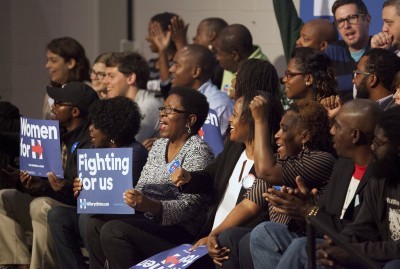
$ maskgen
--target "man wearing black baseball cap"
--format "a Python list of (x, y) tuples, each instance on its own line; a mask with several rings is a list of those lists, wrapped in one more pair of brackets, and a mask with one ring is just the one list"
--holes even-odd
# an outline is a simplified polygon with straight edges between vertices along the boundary
[[(91, 148), (91, 142), (89, 131), (89, 122), (87, 118), (88, 110), (91, 104), (98, 99), (98, 95), (90, 86), (80, 82), (70, 82), (61, 88), (47, 87), (47, 94), (55, 100), (52, 109), (52, 118), (59, 121), (60, 125), (65, 131), (61, 138), (64, 175), (64, 179), (60, 179), (53, 173), (48, 173), (48, 180), (28, 175), (25, 171), (21, 171), (18, 190), (13, 189), (5, 190), (0, 193), (0, 217), (2, 225), (0, 229), (0, 235), (1, 254), (10, 257), (19, 257), (14, 264), (30, 264), (30, 268), (58, 268), (56, 256), (47, 222), (47, 211), (56, 206), (76, 206), (76, 200), (73, 196), (72, 187), (73, 181), (77, 175), (77, 149), (82, 148)], [(24, 239), (25, 231), (33, 231), (32, 253), (30, 258), (28, 247)]]

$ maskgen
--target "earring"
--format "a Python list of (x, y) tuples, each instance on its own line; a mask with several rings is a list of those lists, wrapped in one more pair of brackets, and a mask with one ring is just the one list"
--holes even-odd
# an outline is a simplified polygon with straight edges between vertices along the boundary
[(302, 142), (302, 151), (303, 153), (306, 149), (307, 151), (307, 145), (306, 147), (305, 142)]
[(211, 46), (213, 45), (209, 44), (208, 47), (209, 50), (211, 51), (213, 47)]
[(307, 81), (305, 84), (307, 85), (305, 86), (310, 86), (311, 83)]
[(113, 144), (115, 144), (115, 141), (112, 139), (110, 139), (110, 142)]
[(190, 135), (191, 133), (191, 127), (189, 123), (186, 124), (187, 131)]

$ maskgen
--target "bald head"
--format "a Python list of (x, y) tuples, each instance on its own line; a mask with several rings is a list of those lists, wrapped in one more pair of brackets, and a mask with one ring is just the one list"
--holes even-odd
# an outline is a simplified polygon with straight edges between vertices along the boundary
[(334, 42), (338, 40), (338, 35), (336, 29), (332, 23), (328, 20), (324, 19), (314, 19), (304, 24), (300, 31), (300, 35), (296, 42), (296, 47), (309, 47), (323, 51), (329, 44)]
[(382, 112), (378, 105), (372, 101), (364, 99), (356, 99), (345, 103), (333, 120), (333, 123), (330, 132), (333, 136), (334, 146), (338, 155), (339, 156), (352, 159), (355, 164), (366, 166), (370, 160), (372, 156), (371, 146), (374, 135), (374, 130), (378, 120)]
[(253, 43), (252, 36), (250, 32), (244, 25), (238, 24), (232, 24), (222, 29), (217, 38), (220, 42), (222, 51), (231, 52), (236, 51), (243, 59), (247, 59), (250, 54), (252, 53), (253, 49)]
[[(355, 99), (348, 102), (346, 102), (340, 110), (337, 116), (345, 117), (347, 118), (352, 129), (357, 129), (361, 130), (364, 134), (373, 134), (376, 125), (383, 111), (382, 110), (377, 103), (371, 100), (365, 99)], [(372, 141), (366, 141), (370, 144)]]
[(327, 41), (328, 43), (332, 43), (338, 40), (338, 34), (336, 28), (333, 23), (328, 20), (324, 19), (315, 19), (308, 22), (311, 26), (316, 28), (321, 41)]

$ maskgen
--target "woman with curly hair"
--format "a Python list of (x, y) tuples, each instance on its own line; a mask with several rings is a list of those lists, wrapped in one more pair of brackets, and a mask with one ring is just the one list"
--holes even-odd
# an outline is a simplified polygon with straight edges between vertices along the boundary
[(336, 91), (337, 84), (333, 69), (331, 66), (331, 62), (329, 57), (321, 51), (307, 47), (300, 47), (295, 49), (292, 57), (289, 61), (285, 75), (281, 82), (285, 84), (285, 92), (288, 99), (304, 99), (320, 101), (322, 99), (337, 94)]
[(251, 100), (250, 107), (254, 121), (254, 165), (257, 178), (241, 202), (237, 204), (221, 224), (212, 230), (208, 237), (207, 245), (209, 254), (213, 259), (214, 263), (225, 268), (252, 268), (252, 262), (249, 247), (249, 241), (251, 229), (243, 226), (257, 218), (260, 214), (265, 213), (270, 221), (296, 226), (296, 222), (290, 220), (288, 216), (276, 213), (263, 197), (263, 193), (267, 192), (267, 189), (273, 186), (278, 189), (285, 186), (293, 189), (297, 187), (296, 176), (302, 176), (305, 184), (309, 189), (316, 188), (322, 190), (329, 180), (335, 159), (331, 152), (333, 152), (328, 115), (323, 106), (315, 101), (305, 100), (300, 100), (290, 105), (280, 123), (280, 129), (275, 135), (276, 143), (278, 148), (275, 155), (271, 144), (270, 117), (265, 108), (271, 104), (265, 97), (258, 95)]
[[(91, 123), (89, 129), (92, 142), (94, 148), (132, 148), (132, 184), (135, 186), (140, 176), (142, 170), (147, 160), (148, 153), (142, 144), (135, 140), (135, 136), (138, 132), (140, 128), (141, 114), (139, 107), (135, 102), (125, 97), (120, 96), (115, 98), (99, 100), (92, 104), (89, 110), (89, 119)], [(48, 212), (48, 221), (57, 254), (59, 268), (87, 268), (79, 243), (81, 240), (79, 235), (85, 232), (79, 229), (79, 222), (85, 223), (93, 215), (78, 215), (76, 207), (55, 207)], [(117, 218), (119, 215), (95, 215), (106, 220)], [(74, 185), (82, 185), (80, 179), (76, 177)], [(80, 193), (75, 191), (74, 196), (77, 197)]]

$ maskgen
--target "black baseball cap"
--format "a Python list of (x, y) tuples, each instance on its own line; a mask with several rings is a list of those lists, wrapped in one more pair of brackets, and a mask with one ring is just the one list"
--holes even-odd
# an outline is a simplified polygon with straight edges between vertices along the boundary
[(47, 86), (47, 94), (53, 99), (57, 102), (67, 102), (79, 108), (81, 112), (87, 113), (90, 105), (95, 101), (99, 99), (98, 95), (95, 90), (85, 83), (81, 82), (69, 82), (71, 83), (64, 84), (61, 88), (49, 86)]

